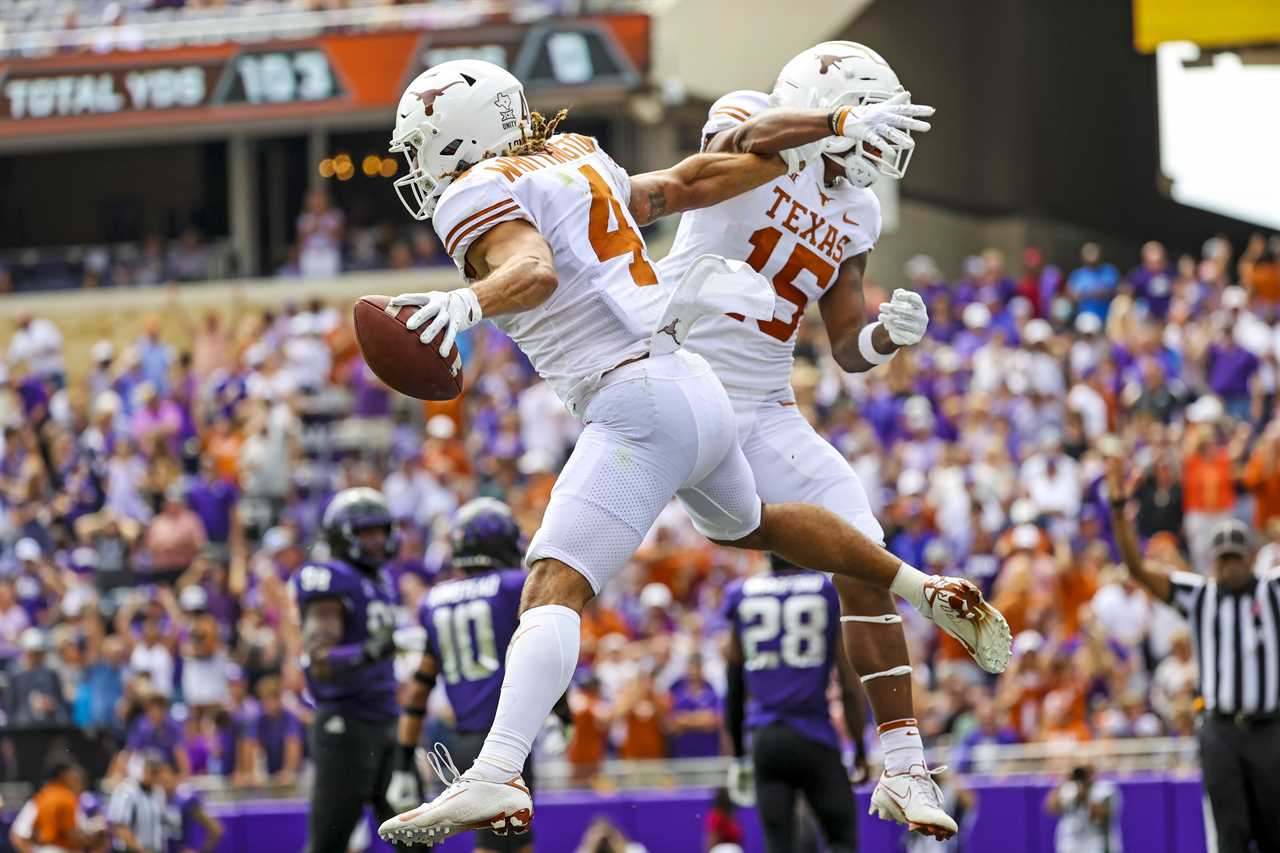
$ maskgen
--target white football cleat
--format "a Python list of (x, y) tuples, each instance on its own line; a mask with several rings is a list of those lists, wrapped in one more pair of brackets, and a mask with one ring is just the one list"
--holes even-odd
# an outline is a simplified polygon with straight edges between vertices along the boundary
[(931, 771), (917, 764), (904, 773), (895, 774), (883, 773), (871, 797), (869, 813), (882, 819), (907, 825), (910, 831), (944, 841), (952, 837), (958, 830), (957, 823), (945, 812), (941, 790), (931, 777), (946, 769), (944, 765)]
[(981, 668), (990, 673), (1000, 673), (1005, 670), (1011, 657), (1012, 635), (1006, 620), (998, 610), (986, 602), (980, 590), (968, 579), (935, 575), (929, 577), (924, 584), (923, 603), (918, 609), (924, 616), (962, 644)]
[(450, 784), (436, 799), (384, 821), (377, 831), (382, 839), (393, 844), (433, 846), (454, 835), (479, 829), (488, 829), (501, 836), (528, 832), (533, 816), (533, 805), (528, 787), (519, 775), (502, 782), (490, 782), (460, 775), (447, 750), (442, 744), (437, 744), (427, 758), (439, 777)]

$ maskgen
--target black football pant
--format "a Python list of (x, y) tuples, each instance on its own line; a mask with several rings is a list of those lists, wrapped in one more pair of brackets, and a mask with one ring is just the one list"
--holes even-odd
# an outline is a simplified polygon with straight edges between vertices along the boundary
[(390, 781), (396, 746), (396, 721), (370, 722), (331, 712), (318, 712), (309, 732), (309, 744), (315, 771), (309, 806), (307, 853), (346, 853), (351, 834), (362, 817), (365, 805), (372, 805), (377, 824), (397, 813), (387, 803), (384, 795)]
[(1251, 723), (1207, 714), (1198, 733), (1203, 783), (1211, 805), (1217, 834), (1219, 853), (1248, 853), (1251, 840), (1256, 843), (1259, 853), (1280, 853), (1280, 720)]
[(800, 794), (807, 802), (823, 833), (829, 853), (855, 853), (857, 846), (857, 828), (856, 807), (849, 778), (838, 750), (805, 737), (785, 725), (776, 723), (753, 731), (751, 735), (757, 810), (762, 821), (768, 853), (793, 853), (797, 844), (796, 797)]

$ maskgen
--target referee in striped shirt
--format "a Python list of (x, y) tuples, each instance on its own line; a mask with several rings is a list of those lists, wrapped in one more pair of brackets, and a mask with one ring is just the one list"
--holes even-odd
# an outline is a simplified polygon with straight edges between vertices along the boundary
[(1122, 457), (1112, 456), (1107, 459), (1107, 487), (1115, 536), (1129, 573), (1155, 597), (1172, 605), (1188, 619), (1199, 672), (1199, 688), (1204, 710), (1198, 735), (1203, 781), (1213, 811), (1219, 853), (1243, 853), (1254, 840), (1260, 853), (1280, 852), (1280, 573), (1258, 578), (1252, 571), (1254, 553), (1249, 527), (1236, 519), (1219, 522), (1209, 534), (1212, 571), (1209, 577), (1187, 572), (1166, 573), (1142, 560), (1135, 528), (1126, 510), (1128, 504)]

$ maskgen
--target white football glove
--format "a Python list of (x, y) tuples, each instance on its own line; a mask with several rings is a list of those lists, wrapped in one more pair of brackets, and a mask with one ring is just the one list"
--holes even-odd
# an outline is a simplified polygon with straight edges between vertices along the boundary
[(750, 807), (755, 805), (754, 768), (749, 758), (733, 758), (729, 764), (726, 785), (730, 799), (734, 804), (740, 807)]
[(915, 292), (899, 288), (894, 290), (890, 302), (880, 304), (879, 321), (886, 329), (893, 343), (900, 347), (911, 346), (920, 342), (924, 336), (929, 320), (926, 306), (921, 296)]
[(384, 795), (386, 802), (395, 812), (400, 813), (414, 809), (424, 801), (417, 774), (410, 770), (396, 770), (391, 773), (390, 781)]
[(889, 150), (892, 146), (911, 146), (915, 142), (903, 131), (927, 132), (932, 126), (919, 118), (934, 115), (935, 109), (931, 106), (910, 103), (910, 93), (903, 91), (884, 101), (863, 106), (847, 106), (839, 108), (847, 113), (841, 118), (836, 118), (836, 124), (840, 136), (862, 142), (883, 151)]
[(447, 357), (452, 350), (458, 334), (480, 323), (484, 317), (474, 290), (467, 286), (450, 291), (435, 291), (428, 293), (403, 294), (390, 300), (387, 307), (388, 313), (394, 314), (403, 306), (422, 306), (406, 321), (406, 327), (413, 332), (426, 324), (425, 328), (420, 335), (421, 342), (429, 345), (443, 329), (445, 333), (439, 349), (440, 356)]

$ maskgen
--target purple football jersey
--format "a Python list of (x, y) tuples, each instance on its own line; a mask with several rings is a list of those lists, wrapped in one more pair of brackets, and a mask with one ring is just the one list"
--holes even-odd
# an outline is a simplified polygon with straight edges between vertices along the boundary
[(838, 640), (840, 606), (833, 584), (824, 574), (807, 571), (790, 571), (733, 582), (726, 590), (724, 606), (727, 620), (740, 640), (744, 655), (745, 682), (748, 698), (745, 724), (749, 730), (775, 723), (781, 723), (809, 738), (837, 749), (840, 743), (832, 724), (826, 695)]
[[(380, 634), (390, 635), (395, 629), (394, 605), (397, 598), (382, 572), (371, 575), (340, 561), (307, 564), (289, 579), (290, 590), (301, 612), (310, 601), (335, 598), (341, 601), (345, 609), (344, 630), (339, 645), (359, 647)], [(305, 671), (308, 686), (320, 713), (338, 713), (362, 720), (380, 722), (398, 718), (397, 682), (391, 657), (386, 657), (375, 662), (338, 670), (327, 680), (316, 679), (309, 665)]]
[(180, 784), (167, 799), (165, 815), (167, 846), (169, 853), (177, 853), (184, 850), (200, 850), (204, 842), (205, 834), (204, 826), (196, 819), (196, 812), (203, 808), (202, 798), (200, 793), (186, 784)]
[(437, 660), (447, 696), (456, 716), (458, 730), (464, 732), (485, 732), (492, 726), (503, 678), (506, 649), (518, 624), (519, 602), (526, 574), (521, 570), (501, 569), (473, 575), (439, 584), (431, 590), (420, 609), (419, 617), (428, 635), (428, 650)]

